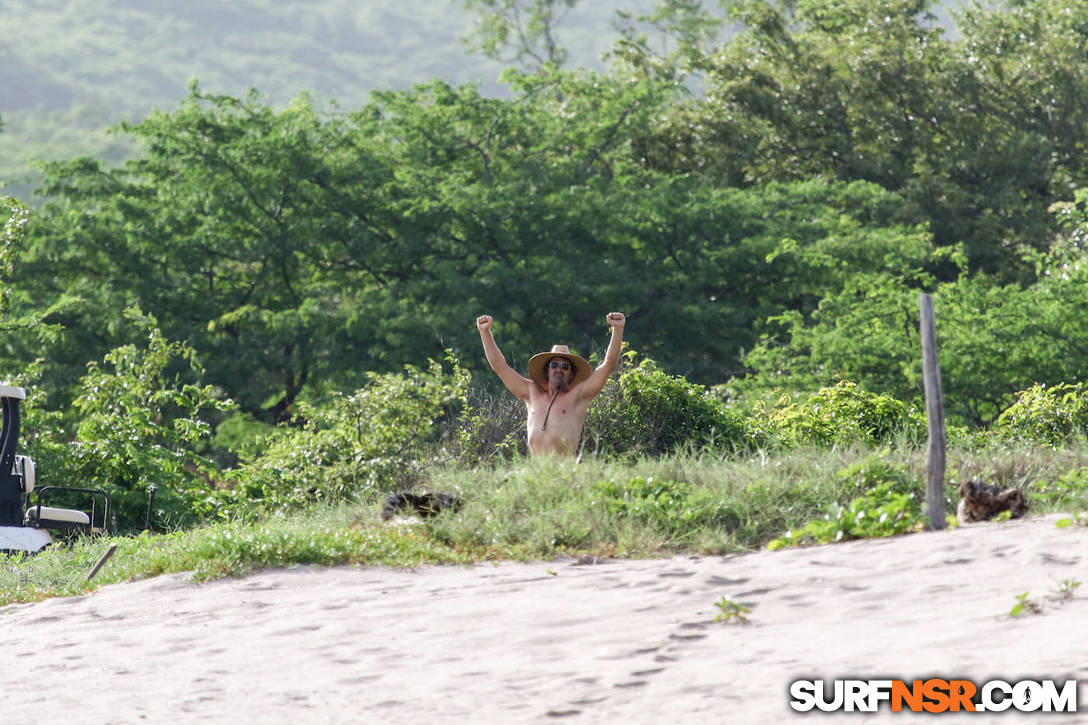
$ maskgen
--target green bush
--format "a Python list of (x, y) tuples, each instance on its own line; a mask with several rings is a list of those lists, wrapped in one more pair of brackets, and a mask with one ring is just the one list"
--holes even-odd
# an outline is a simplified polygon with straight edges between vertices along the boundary
[(250, 414), (240, 411), (234, 411), (218, 423), (210, 442), (212, 450), (217, 457), (227, 460), (231, 467), (235, 467), (242, 462), (256, 458), (264, 450), (267, 438), (276, 431), (276, 425), (258, 420)]
[(1015, 402), (1001, 413), (990, 428), (1000, 436), (1021, 440), (1028, 440), (1051, 445), (1063, 443), (1076, 436), (1084, 436), (1088, 426), (1088, 396), (1081, 383), (1049, 386), (1038, 384), (1018, 393)]
[(526, 429), (526, 408), (524, 403), (500, 386), (491, 387), (474, 385), (467, 393), (465, 408), (456, 423), (456, 432), (451, 437), (451, 454), (458, 462), (471, 466), (494, 459), (507, 459), (528, 454)]
[(1062, 474), (1053, 479), (1041, 479), (1030, 484), (1029, 493), (1032, 504), (1049, 507), (1080, 508), (1088, 508), (1088, 468), (1079, 467)]
[(843, 381), (832, 387), (825, 387), (799, 400), (787, 397), (780, 400), (777, 407), (768, 412), (770, 433), (785, 445), (847, 445), (859, 441), (873, 445), (893, 442), (897, 437), (906, 436), (908, 440), (920, 440), (925, 436), (926, 424), (924, 415), (917, 409), (889, 396), (865, 391), (852, 382)]
[(740, 516), (723, 502), (710, 497), (705, 490), (684, 482), (658, 481), (653, 478), (636, 477), (622, 484), (612, 480), (597, 483), (594, 503), (604, 506), (610, 515), (634, 518), (665, 535), (672, 536), (708, 525), (736, 527)]
[(856, 498), (846, 506), (837, 506), (822, 518), (811, 521), (798, 531), (788, 531), (780, 538), (770, 541), (768, 549), (775, 550), (789, 546), (832, 543), (850, 539), (887, 537), (918, 530), (924, 525), (924, 517), (914, 494), (895, 494), (888, 485), (880, 485), (870, 494)]
[(294, 424), (280, 427), (267, 440), (267, 451), (231, 473), (229, 490), (218, 492), (215, 503), (219, 515), (232, 515), (254, 504), (269, 509), (292, 509), (322, 501), (356, 500), (413, 485), (419, 479), (424, 462), (439, 451), (463, 406), (470, 377), (455, 361), (449, 374), (433, 359), (425, 371), (408, 365), (403, 374), (368, 373), (369, 384), (349, 395), (335, 394), (323, 405), (298, 404)]
[(894, 494), (913, 493), (921, 493), (924, 489), (923, 481), (913, 476), (902, 464), (893, 463), (888, 457), (888, 451), (882, 450), (867, 457), (863, 460), (839, 470), (836, 474), (836, 478), (841, 484), (840, 500), (847, 500), (855, 496), (869, 494), (883, 486)]
[(839, 471), (837, 477), (843, 484), (842, 497), (848, 501), (845, 505), (834, 504), (824, 516), (810, 521), (800, 529), (788, 532), (768, 544), (768, 549), (775, 550), (790, 546), (832, 543), (847, 539), (888, 537), (920, 529), (924, 524), (925, 518), (922, 511), (923, 487), (921, 482), (915, 479), (901, 466), (893, 464), (878, 454)]
[(681, 376), (668, 375), (649, 358), (633, 366), (634, 353), (626, 353), (620, 376), (610, 380), (588, 413), (583, 448), (607, 455), (634, 453), (661, 455), (687, 448), (696, 449), (709, 446), (738, 448), (749, 445), (749, 434), (743, 418), (729, 410), (723, 402), (700, 385), (691, 383)]
[[(195, 522), (200, 508), (199, 502), (208, 496), (218, 469), (211, 462), (194, 452), (198, 443), (210, 437), (210, 427), (203, 416), (207, 411), (231, 409), (232, 403), (220, 400), (212, 387), (184, 383), (179, 375), (171, 375), (169, 371), (177, 366), (199, 375), (195, 352), (186, 344), (167, 340), (157, 327), (155, 319), (130, 310), (127, 316), (146, 329), (146, 346), (124, 345), (106, 354), (103, 366), (92, 362), (80, 383), (81, 392), (74, 402), (79, 418), (74, 440), (61, 446), (40, 442), (37, 447), (47, 452), (50, 465), (65, 469), (49, 471), (43, 482), (86, 488), (102, 488), (110, 495), (120, 531), (138, 530), (144, 526), (150, 486), (158, 488), (154, 515), (159, 524), (180, 525)], [(57, 429), (51, 435), (62, 435)]]

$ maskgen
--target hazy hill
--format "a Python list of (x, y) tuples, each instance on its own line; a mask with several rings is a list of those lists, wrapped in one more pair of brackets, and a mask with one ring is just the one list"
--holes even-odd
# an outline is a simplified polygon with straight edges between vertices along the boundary
[[(117, 160), (129, 151), (124, 139), (108, 139), (101, 130), (123, 119), (141, 119), (152, 108), (172, 109), (184, 96), (190, 79), (198, 78), (204, 91), (241, 95), (255, 86), (275, 105), (282, 105), (304, 90), (349, 109), (365, 102), (371, 89), (402, 88), (437, 76), (455, 82), (478, 82), (496, 93), (500, 63), (466, 53), (461, 38), (470, 30), (472, 19), (460, 0), (0, 0), (0, 68), (4, 69), (0, 92), (0, 114), (6, 126), (0, 134), (0, 181), (7, 181), (7, 192), (27, 197), (27, 160), (87, 154)], [(563, 21), (561, 37), (575, 65), (595, 65), (615, 37), (610, 23), (618, 7), (641, 13), (653, 7), (653, 0), (593, 0), (571, 12)]]

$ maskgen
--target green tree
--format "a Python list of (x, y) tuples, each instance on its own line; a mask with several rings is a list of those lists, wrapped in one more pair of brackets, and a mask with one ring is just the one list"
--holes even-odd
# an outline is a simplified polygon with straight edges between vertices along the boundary
[(148, 503), (148, 492), (152, 485), (160, 489), (155, 514), (160, 525), (191, 523), (203, 500), (211, 496), (216, 467), (194, 451), (211, 432), (207, 414), (231, 409), (233, 404), (220, 398), (212, 387), (185, 383), (178, 373), (185, 369), (200, 370), (192, 349), (185, 344), (166, 340), (153, 318), (130, 310), (127, 315), (146, 335), (143, 345), (126, 345), (113, 350), (105, 356), (104, 365), (90, 364), (81, 382), (81, 392), (75, 403), (80, 417), (74, 440), (68, 445), (66, 473), (54, 472), (53, 476), (79, 482), (80, 487), (103, 488), (110, 496), (122, 531), (142, 527)]
[(17, 258), (25, 243), (25, 230), (29, 217), (29, 210), (12, 197), (0, 196), (0, 248), (0, 321), (7, 327), (11, 303), (12, 290), (9, 286), (13, 277)]
[(908, 223), (904, 200), (871, 184), (810, 181), (742, 189), (720, 189), (703, 175), (670, 175), (649, 167), (634, 151), (678, 93), (674, 83), (657, 79), (619, 80), (584, 72), (511, 75), (519, 100), (485, 99), (473, 88), (434, 83), (407, 91), (376, 94), (372, 104), (354, 113), (322, 116), (303, 100), (279, 114), (250, 99), (192, 94), (179, 110), (126, 128), (147, 142), (147, 153), (114, 170), (85, 159), (48, 165), (50, 202), (35, 229), (28, 301), (68, 293), (85, 299), (81, 307), (56, 316), (67, 332), (49, 357), (59, 384), (75, 385), (83, 362), (131, 340), (117, 312), (134, 303), (154, 314), (165, 333), (202, 351), (208, 376), (251, 414), (282, 420), (302, 394), (357, 387), (365, 371), (391, 370), (439, 354), (444, 347), (477, 349), (472, 320), (483, 311), (498, 317), (507, 349), (528, 354), (562, 340), (592, 354), (603, 311), (619, 308), (633, 315), (632, 342), (662, 364), (707, 384), (743, 371), (739, 355), (754, 345), (768, 318), (792, 310), (806, 314), (857, 270), (923, 265), (930, 256), (928, 236)]
[[(43, 319), (69, 306), (73, 300), (62, 295), (31, 312), (19, 311), (17, 301), (16, 271), (26, 274), (21, 268), (26, 257), (27, 233), (32, 217), (31, 210), (13, 197), (0, 195), (0, 331), (8, 334), (7, 347), (12, 348), (25, 341), (33, 345), (48, 339), (58, 333), (56, 326), (44, 324)], [(8, 375), (17, 374), (21, 371), (11, 371)]]
[(1014, 396), (1040, 382), (1049, 386), (1083, 380), (1088, 373), (1084, 355), (1088, 349), (1088, 324), (1077, 312), (1088, 300), (1088, 268), (1083, 241), (1088, 237), (1087, 194), (1078, 190), (1076, 203), (1058, 204), (1054, 210), (1062, 228), (1048, 252), (1029, 255), (1038, 281), (1031, 285), (1001, 284), (983, 275), (962, 275), (953, 281), (938, 283), (921, 271), (903, 274), (855, 274), (840, 291), (824, 296), (810, 316), (793, 311), (779, 318), (788, 331), (783, 337), (767, 337), (746, 356), (745, 362), (759, 373), (739, 385), (743, 388), (782, 386), (813, 389), (847, 379), (902, 400), (918, 399), (922, 392), (918, 327), (918, 289), (931, 289), (935, 296), (938, 343), (945, 403), (951, 415), (977, 426), (991, 421), (1014, 401)]
[[(86, 158), (47, 165), (49, 202), (34, 233), (33, 298), (44, 300), (63, 292), (83, 296), (86, 304), (59, 319), (69, 332), (62, 345), (78, 351), (72, 368), (125, 341), (116, 311), (134, 303), (153, 313), (170, 336), (187, 341), (206, 355), (208, 379), (229, 391), (247, 411), (281, 419), (306, 387), (353, 387), (367, 369), (390, 369), (440, 352), (451, 334), (467, 338), (480, 308), (507, 309), (506, 319), (529, 328), (556, 315), (544, 301), (566, 299), (573, 289), (602, 287), (611, 274), (597, 262), (615, 256), (605, 235), (611, 157), (629, 136), (628, 127), (644, 125), (663, 95), (655, 84), (600, 83), (599, 78), (556, 75), (516, 79), (526, 98), (516, 102), (482, 98), (474, 88), (435, 83), (405, 92), (378, 94), (373, 104), (355, 113), (322, 115), (303, 99), (279, 114), (253, 98), (208, 97), (195, 88), (181, 108), (124, 128), (146, 142), (146, 154), (112, 170)], [(538, 90), (562, 83), (566, 113), (557, 115), (555, 98)], [(578, 329), (564, 312), (557, 328)], [(599, 299), (590, 308), (595, 318), (606, 306)], [(579, 315), (591, 314), (569, 299)]]
[[(1029, 281), (1031, 269), (1020, 262), (1019, 247), (1042, 249), (1053, 228), (1046, 209), (1082, 180), (1084, 129), (1074, 120), (1083, 116), (1086, 93), (1084, 73), (1088, 4), (1046, 1), (995, 7), (972, 6), (959, 16), (959, 36), (951, 39), (933, 20), (930, 0), (834, 0), (733, 0), (727, 7), (740, 32), (714, 52), (695, 54), (707, 93), (672, 107), (652, 134), (641, 141), (637, 150), (655, 169), (705, 175), (715, 184), (741, 187), (816, 177), (875, 183), (902, 196), (914, 210), (914, 221), (927, 223), (938, 246), (964, 245), (972, 270), (981, 269), (1005, 281)], [(940, 270), (947, 279), (958, 274), (952, 266)]]
[(465, 8), (476, 13), (475, 27), (464, 40), (468, 48), (505, 63), (516, 63), (529, 70), (562, 67), (567, 60), (568, 52), (558, 41), (557, 28), (566, 12), (578, 4), (579, 0), (464, 0)]
[[(787, 313), (808, 317), (823, 298), (850, 285), (867, 271), (872, 274), (911, 274), (932, 260), (932, 245), (924, 229), (900, 223), (902, 200), (869, 183), (833, 184), (815, 181), (747, 189), (712, 189), (697, 177), (643, 176), (639, 196), (630, 195), (617, 218), (616, 225), (634, 241), (629, 275), (640, 293), (633, 309), (632, 340), (648, 355), (700, 382), (715, 383), (745, 372), (741, 358), (763, 335), (775, 340)], [(642, 338), (636, 337), (640, 329), (648, 330)]]
[(613, 58), (621, 63), (620, 73), (628, 66), (639, 72), (682, 83), (694, 75), (702, 75), (709, 67), (709, 58), (720, 42), (725, 19), (709, 10), (702, 0), (659, 0), (651, 12), (638, 15), (624, 11), (617, 11), (620, 36), (611, 54)]
[(45, 294), (67, 291), (85, 298), (86, 304), (59, 319), (70, 333), (64, 344), (81, 351), (85, 360), (123, 340), (117, 311), (135, 303), (153, 313), (172, 337), (186, 340), (207, 354), (210, 379), (236, 393), (246, 409), (281, 417), (309, 380), (329, 370), (346, 370), (366, 340), (352, 324), (358, 317), (357, 301), (381, 280), (407, 274), (412, 262), (385, 248), (381, 224), (370, 223), (369, 212), (387, 205), (351, 195), (364, 188), (380, 191), (392, 172), (343, 131), (344, 119), (323, 120), (304, 98), (279, 114), (251, 97), (245, 100), (201, 94), (196, 88), (175, 114), (158, 113), (126, 129), (146, 142), (146, 154), (110, 171), (88, 158), (47, 165), (47, 193), (57, 200), (44, 209), (45, 222), (35, 236), (35, 277)]

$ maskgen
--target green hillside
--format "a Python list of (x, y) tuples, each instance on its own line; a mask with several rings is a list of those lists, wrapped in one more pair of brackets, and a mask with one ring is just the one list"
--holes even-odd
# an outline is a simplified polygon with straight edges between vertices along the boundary
[[(30, 189), (28, 159), (51, 159), (84, 154), (115, 161), (129, 152), (128, 140), (107, 137), (103, 129), (121, 120), (143, 118), (151, 108), (173, 109), (185, 95), (188, 83), (195, 78), (207, 92), (240, 95), (255, 87), (278, 107), (305, 90), (348, 109), (363, 104), (372, 90), (404, 88), (431, 78), (480, 83), (489, 92), (500, 92), (497, 78), (504, 64), (466, 52), (462, 39), (472, 27), (472, 17), (459, 0), (208, 0), (3, 0), (0, 4), (0, 27), (5, 29), (0, 58), (5, 80), (0, 87), (0, 114), (5, 126), (0, 136), (0, 181), (7, 182), (7, 191), (25, 199)], [(570, 48), (573, 65), (595, 65), (614, 37), (610, 21), (618, 7), (641, 13), (653, 6), (652, 0), (610, 0), (583, 4), (564, 17), (560, 39)]]

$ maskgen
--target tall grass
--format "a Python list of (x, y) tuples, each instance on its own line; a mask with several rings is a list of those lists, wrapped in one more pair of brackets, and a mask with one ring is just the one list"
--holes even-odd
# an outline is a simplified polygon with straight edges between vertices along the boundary
[[(379, 527), (376, 512), (356, 506), (321, 506), (302, 514), (248, 523), (224, 523), (161, 535), (142, 534), (135, 537), (85, 537), (61, 546), (54, 546), (33, 557), (0, 557), (0, 604), (41, 600), (46, 597), (78, 595), (107, 584), (189, 571), (197, 581), (241, 575), (263, 568), (302, 565), (376, 565), (412, 567), (427, 564), (468, 564), (494, 555), (484, 549), (454, 548), (437, 542), (421, 527)], [(86, 576), (111, 543), (118, 544), (117, 552), (90, 583)]]
[[(828, 448), (803, 448), (771, 455), (758, 452), (735, 458), (704, 452), (628, 460), (586, 458), (580, 462), (519, 457), (473, 467), (451, 464), (433, 467), (425, 473), (427, 488), (457, 493), (465, 501), (461, 510), (412, 524), (379, 521), (379, 498), (337, 505), (317, 504), (301, 513), (222, 523), (174, 533), (111, 539), (88, 538), (52, 548), (35, 557), (0, 557), (0, 605), (83, 593), (103, 585), (164, 574), (190, 572), (197, 579), (243, 575), (256, 569), (306, 564), (415, 567), (426, 564), (464, 564), (491, 559), (534, 560), (566, 556), (647, 557), (684, 553), (711, 555), (756, 550), (789, 529), (797, 528), (857, 494), (856, 485), (844, 480), (843, 471), (877, 460), (904, 471), (921, 496), (924, 484), (924, 451), (906, 446), (881, 449), (858, 445)], [(992, 446), (951, 448), (947, 478), (948, 511), (953, 511), (959, 481), (975, 478), (1023, 488), (1034, 513), (1088, 509), (1088, 447)], [(85, 576), (112, 541), (119, 544), (116, 554), (91, 583)]]

